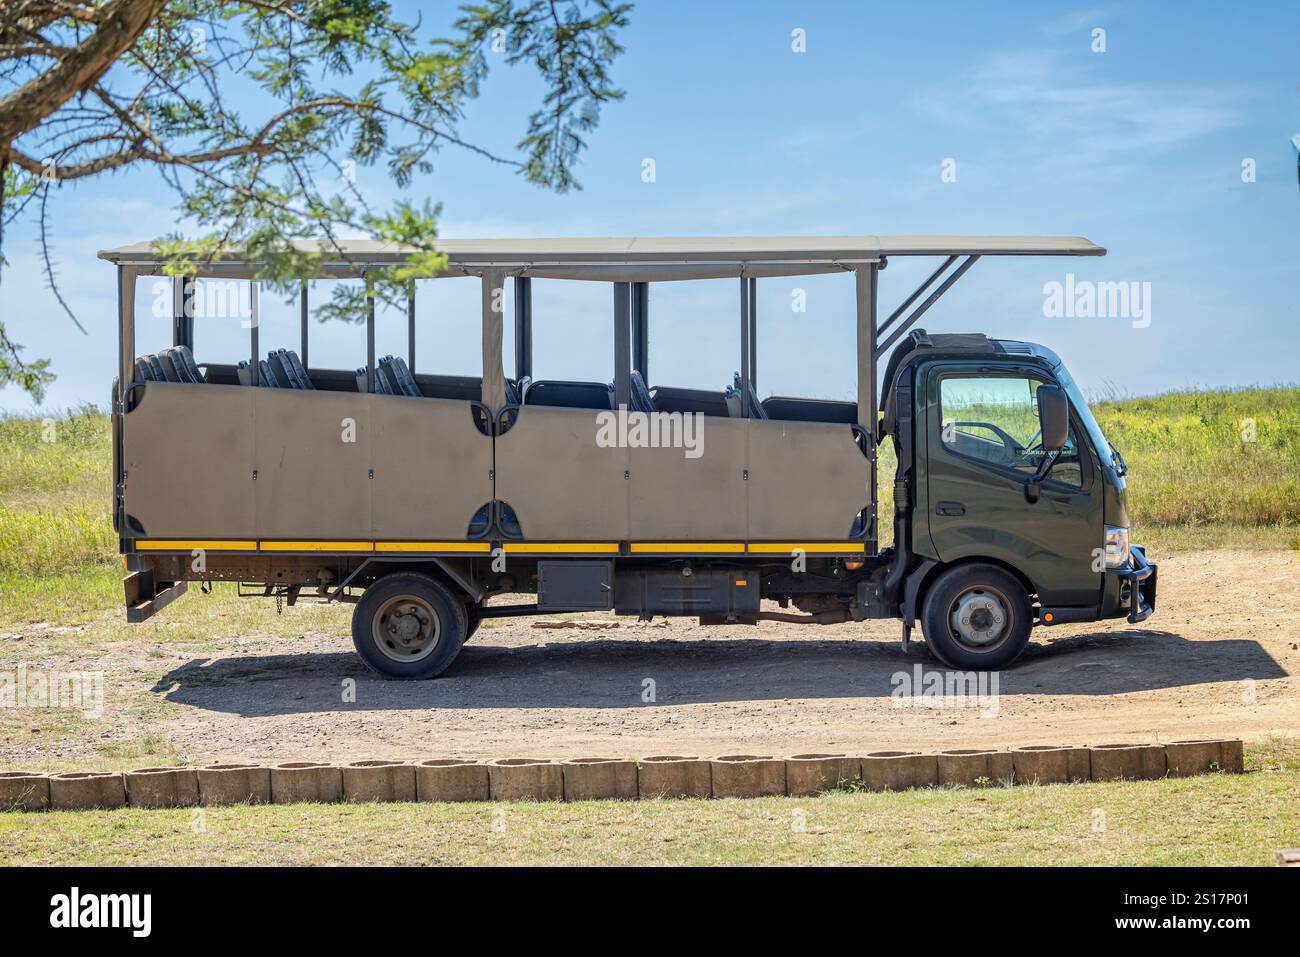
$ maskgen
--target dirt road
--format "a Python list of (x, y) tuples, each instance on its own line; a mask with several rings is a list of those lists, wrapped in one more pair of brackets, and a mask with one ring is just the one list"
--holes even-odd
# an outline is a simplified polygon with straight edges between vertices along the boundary
[[(198, 659), (135, 642), (93, 643), (64, 667), (103, 670), (126, 686), (101, 720), (67, 732), (58, 749), (60, 764), (89, 756), (106, 741), (155, 734), (178, 757), (192, 761), (468, 756), (773, 753), (1174, 739), (1227, 734), (1253, 739), (1300, 733), (1300, 557), (1294, 552), (1215, 552), (1162, 559), (1158, 613), (1140, 627), (1121, 622), (1038, 629), (1022, 663), (1000, 675), (995, 695), (963, 708), (901, 707), (891, 695), (903, 677), (936, 669), (919, 641), (903, 654), (897, 622), (820, 627), (766, 622), (756, 627), (702, 628), (693, 621), (640, 623), (601, 616), (573, 616), (570, 622), (504, 619), (478, 631), (448, 675), (430, 682), (387, 682), (364, 670), (343, 631), (289, 639), (217, 635), (218, 654)], [(31, 765), (43, 755), (12, 737), (0, 751), (3, 766)]]

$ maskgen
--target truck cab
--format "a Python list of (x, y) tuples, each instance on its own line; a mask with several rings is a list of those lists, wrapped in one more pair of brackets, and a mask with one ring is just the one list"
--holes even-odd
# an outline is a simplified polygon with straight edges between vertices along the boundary
[(905, 559), (909, 570), (900, 610), (906, 627), (919, 616), (932, 652), (953, 667), (995, 668), (1017, 656), (1029, 635), (1023, 621), (1046, 625), (1124, 617), (1136, 624), (1154, 611), (1156, 571), (1141, 547), (1130, 544), (1124, 460), (1105, 436), (1059, 356), (1036, 343), (990, 339), (981, 334), (930, 334), (916, 329), (893, 350), (883, 380), (881, 438), (892, 438), (899, 462), (896, 478), (896, 561)]

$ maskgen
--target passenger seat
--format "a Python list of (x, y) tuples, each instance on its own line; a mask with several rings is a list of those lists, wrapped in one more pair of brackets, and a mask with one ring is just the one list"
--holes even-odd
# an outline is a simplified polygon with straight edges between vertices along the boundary
[(286, 349), (280, 349), (271, 351), (268, 357), (268, 361), (274, 372), (278, 373), (278, 378), (289, 387), (296, 389), (314, 390), (313, 385), (296, 353)]
[[(739, 372), (734, 372), (733, 385), (725, 389), (724, 396), (730, 417), (737, 418), (742, 417), (741, 387), (741, 378)], [(765, 420), (769, 418), (759, 399), (756, 391), (750, 383), (749, 387), (749, 399), (751, 418)]]
[[(377, 366), (375, 372), (375, 394), (394, 395), (393, 390), (389, 383), (388, 378), (383, 372), (381, 367)], [(358, 391), (363, 393), (367, 392), (367, 367), (359, 367), (356, 371), (356, 376)]]
[(641, 373), (634, 369), (631, 373), (631, 382), (630, 403), (632, 410), (648, 414), (656, 412), (655, 403)]
[(390, 355), (380, 360), (377, 370), (380, 380), (387, 379), (390, 394), (414, 397), (424, 397), (418, 386), (404, 359)]

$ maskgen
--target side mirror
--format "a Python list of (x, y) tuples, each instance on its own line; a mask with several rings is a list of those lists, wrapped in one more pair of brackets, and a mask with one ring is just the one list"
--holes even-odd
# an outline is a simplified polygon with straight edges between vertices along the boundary
[(1043, 450), (1049, 452), (1060, 452), (1065, 446), (1068, 439), (1069, 417), (1067, 396), (1059, 386), (1045, 384), (1040, 386), (1036, 392), (1040, 430), (1040, 445)]

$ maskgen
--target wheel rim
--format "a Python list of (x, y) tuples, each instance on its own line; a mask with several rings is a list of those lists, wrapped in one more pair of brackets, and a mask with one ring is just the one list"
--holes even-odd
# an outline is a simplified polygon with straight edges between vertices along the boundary
[(437, 613), (427, 601), (416, 596), (402, 595), (388, 599), (375, 613), (371, 630), (372, 639), (380, 652), (393, 661), (409, 663), (422, 660), (432, 653), (440, 640), (440, 621)]
[(999, 590), (986, 586), (976, 586), (967, 589), (958, 595), (951, 604), (948, 617), (949, 629), (952, 638), (965, 649), (979, 653), (986, 653), (1000, 646), (1011, 636), (1011, 606), (1006, 596)]

